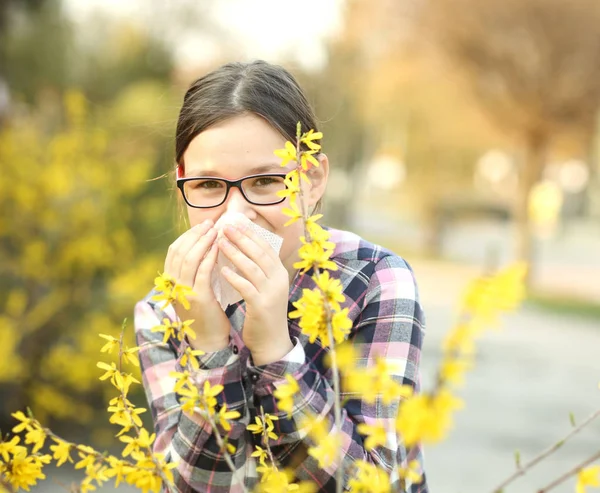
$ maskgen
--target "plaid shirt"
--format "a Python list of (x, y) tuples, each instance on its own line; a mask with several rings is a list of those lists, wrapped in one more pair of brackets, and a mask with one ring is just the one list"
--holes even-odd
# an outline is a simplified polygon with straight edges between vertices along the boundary
[[(296, 425), (308, 413), (324, 417), (332, 429), (334, 425), (334, 396), (331, 370), (325, 365), (324, 358), (329, 351), (316, 341), (310, 344), (307, 336), (301, 333), (297, 320), (288, 320), (290, 334), (296, 345), (281, 361), (261, 366), (253, 366), (251, 356), (241, 336), (245, 313), (244, 301), (226, 307), (226, 312), (232, 327), (229, 347), (203, 356), (194, 378), (201, 387), (205, 381), (225, 386), (218, 398), (219, 404), (226, 403), (228, 409), (240, 411), (241, 417), (232, 423), (229, 440), (237, 449), (232, 458), (237, 472), (233, 474), (224, 459), (207, 421), (198, 412), (191, 415), (182, 412), (178, 397), (173, 390), (175, 380), (169, 373), (182, 370), (180, 357), (187, 344), (173, 339), (163, 344), (163, 333), (150, 331), (162, 323), (164, 316), (174, 320), (175, 314), (171, 306), (162, 311), (152, 299), (153, 291), (135, 306), (135, 327), (144, 385), (157, 433), (154, 450), (165, 454), (168, 460), (177, 462), (175, 481), (179, 492), (241, 492), (241, 479), (249, 490), (257, 483), (256, 459), (251, 456), (255, 445), (261, 445), (259, 437), (246, 430), (262, 404), (265, 412), (279, 416), (275, 424), (276, 441), (271, 441), (272, 453), (281, 466), (293, 468), (298, 480), (310, 480), (317, 484), (320, 491), (335, 491), (336, 464), (322, 470), (306, 451), (312, 444), (305, 431)], [(350, 232), (328, 228), (337, 247), (331, 258), (339, 268), (333, 273), (342, 283), (346, 300), (342, 307), (348, 307), (353, 326), (349, 338), (359, 352), (358, 366), (373, 366), (376, 356), (382, 356), (399, 370), (394, 376), (398, 382), (411, 385), (418, 391), (420, 383), (419, 364), (424, 331), (424, 319), (413, 272), (404, 260), (390, 251), (370, 243)], [(356, 430), (358, 423), (380, 423), (393, 430), (399, 403), (385, 404), (379, 399), (369, 405), (353, 395), (341, 393), (346, 400), (342, 412), (342, 453), (345, 484), (354, 461), (365, 460), (387, 470), (396, 491), (401, 483), (394, 462), (405, 468), (410, 460), (418, 459), (424, 479), (419, 485), (406, 484), (403, 492), (427, 493), (421, 447), (407, 449), (394, 433), (388, 433), (386, 446), (379, 446), (368, 452), (364, 446), (364, 438)], [(294, 408), (290, 419), (279, 410), (272, 392), (284, 382), (286, 373), (292, 373), (301, 390), (294, 398)], [(293, 310), (292, 302), (300, 298), (303, 288), (314, 288), (309, 273), (293, 279), (289, 294), (289, 311)]]

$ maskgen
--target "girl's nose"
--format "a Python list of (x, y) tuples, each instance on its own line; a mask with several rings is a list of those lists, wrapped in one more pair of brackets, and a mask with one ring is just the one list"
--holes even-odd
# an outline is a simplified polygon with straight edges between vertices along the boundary
[(240, 190), (236, 188), (232, 187), (229, 192), (227, 199), (224, 205), (225, 207), (225, 212), (234, 212), (241, 213), (245, 215), (252, 220), (253, 212), (253, 207), (244, 197)]

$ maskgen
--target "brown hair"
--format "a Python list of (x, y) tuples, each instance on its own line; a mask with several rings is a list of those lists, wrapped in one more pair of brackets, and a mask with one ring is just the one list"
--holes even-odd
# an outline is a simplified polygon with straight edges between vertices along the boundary
[(285, 68), (260, 60), (247, 63), (236, 62), (226, 64), (193, 82), (185, 95), (177, 123), (175, 148), (177, 164), (182, 164), (182, 157), (189, 144), (194, 137), (212, 125), (227, 119), (244, 113), (251, 112), (264, 118), (288, 140), (295, 141), (297, 123), (301, 122), (302, 132), (311, 129), (318, 131), (316, 117), (304, 93), (294, 77)]

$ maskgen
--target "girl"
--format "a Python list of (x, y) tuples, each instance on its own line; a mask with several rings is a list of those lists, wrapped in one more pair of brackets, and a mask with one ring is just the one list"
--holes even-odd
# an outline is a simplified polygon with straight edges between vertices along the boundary
[[(317, 129), (316, 118), (296, 80), (285, 69), (262, 61), (250, 63), (230, 63), (195, 81), (186, 93), (177, 124), (176, 141), (178, 184), (186, 203), (190, 226), (168, 249), (163, 271), (194, 291), (189, 311), (177, 305), (163, 310), (152, 299), (153, 291), (135, 306), (135, 326), (145, 390), (150, 404), (157, 436), (154, 449), (177, 463), (175, 479), (179, 492), (241, 492), (240, 477), (250, 490), (257, 482), (256, 459), (251, 455), (260, 438), (246, 430), (259, 408), (278, 417), (272, 451), (280, 466), (293, 468), (297, 479), (313, 481), (321, 491), (335, 491), (336, 468), (344, 467), (346, 484), (353, 461), (366, 460), (387, 471), (396, 487), (400, 482), (394, 463), (404, 467), (412, 460), (423, 461), (420, 447), (407, 448), (389, 433), (387, 443), (368, 452), (356, 427), (360, 423), (393, 425), (399, 402), (368, 404), (357, 398), (346, 399), (342, 412), (343, 424), (342, 463), (323, 470), (306, 451), (312, 442), (298, 423), (308, 412), (326, 419), (330, 430), (334, 425), (332, 376), (323, 359), (329, 351), (300, 332), (298, 321), (287, 318), (303, 288), (313, 288), (309, 273), (301, 276), (294, 268), (303, 228), (301, 220), (284, 228), (287, 218), (281, 211), (288, 203), (274, 192), (284, 186), (283, 177), (296, 163), (282, 167), (272, 151), (283, 148), (287, 140), (295, 142), (297, 121), (303, 130)], [(353, 326), (349, 339), (360, 354), (359, 365), (371, 366), (378, 355), (401, 367), (393, 378), (418, 390), (420, 355), (425, 325), (412, 270), (402, 258), (349, 232), (327, 228), (336, 247), (331, 259), (339, 268), (333, 274), (341, 281)], [(184, 371), (179, 358), (188, 345), (206, 352), (200, 359), (200, 369), (192, 376), (201, 388), (205, 381), (225, 386), (218, 402), (241, 414), (229, 433), (229, 440), (236, 448), (233, 459), (237, 474), (233, 474), (224, 460), (209, 424), (200, 414), (183, 414), (170, 372)], [(209, 283), (220, 250), (238, 270), (224, 269), (222, 274), (245, 298), (222, 310)], [(250, 228), (226, 227), (219, 240), (213, 224), (226, 212), (240, 213), (259, 226), (284, 238), (279, 255)], [(317, 154), (320, 166), (309, 169), (310, 182), (303, 197), (310, 211), (319, 207), (326, 187), (329, 167), (327, 155)], [(150, 331), (164, 319), (192, 319), (197, 338), (162, 342), (163, 334)], [(291, 417), (279, 410), (273, 392), (284, 382), (286, 373), (292, 374), (300, 386)], [(406, 484), (406, 492), (427, 492), (424, 472), (420, 484)]]

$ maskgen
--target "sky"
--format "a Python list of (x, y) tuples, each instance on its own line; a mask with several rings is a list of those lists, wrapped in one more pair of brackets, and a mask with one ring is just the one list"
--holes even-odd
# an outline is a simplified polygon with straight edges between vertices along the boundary
[[(318, 70), (327, 62), (326, 53), (323, 42), (330, 36), (335, 36), (341, 25), (345, 0), (304, 0), (300, 2), (285, 0), (177, 0), (177, 9), (188, 4), (195, 14), (178, 18), (173, 13), (174, 0), (79, 0), (63, 0), (67, 11), (73, 19), (83, 26), (89, 25), (97, 12), (142, 25), (154, 25), (175, 49), (176, 58), (180, 63), (209, 62), (220, 55), (227, 48), (227, 53), (240, 59), (251, 58), (263, 58), (273, 62), (281, 61), (285, 57), (309, 70)], [(201, 21), (194, 26), (194, 15)]]

